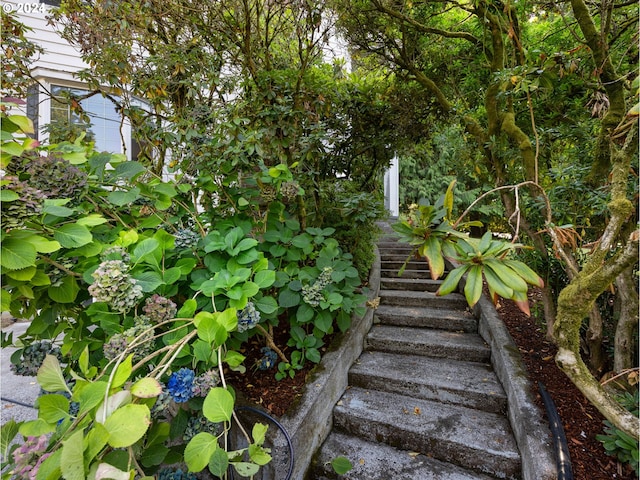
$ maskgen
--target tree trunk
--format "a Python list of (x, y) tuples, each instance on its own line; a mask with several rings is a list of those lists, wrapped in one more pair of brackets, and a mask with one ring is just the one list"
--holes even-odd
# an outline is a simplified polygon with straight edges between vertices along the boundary
[(556, 323), (556, 335), (558, 350), (556, 357), (556, 362), (576, 386), (595, 407), (612, 423), (617, 427), (631, 435), (636, 439), (640, 437), (640, 430), (637, 418), (625, 409), (611, 396), (604, 389), (591, 373), (580, 356), (580, 328), (582, 321), (589, 313), (598, 295), (604, 291), (610, 282), (611, 275), (617, 276), (619, 272), (634, 264), (638, 257), (638, 244), (637, 240), (628, 244), (624, 255), (619, 255), (618, 262), (608, 268), (601, 268), (592, 273), (581, 271), (575, 278), (561, 293), (558, 300), (558, 313)]
[(631, 368), (634, 366), (633, 357), (636, 348), (634, 340), (639, 321), (639, 309), (638, 294), (636, 290), (636, 283), (634, 280), (633, 267), (629, 267), (616, 278), (616, 283), (620, 305), (620, 316), (618, 320), (615, 332), (614, 349), (614, 371), (618, 373)]
[(603, 372), (605, 364), (605, 357), (602, 346), (603, 340), (603, 320), (596, 303), (594, 304), (589, 314), (589, 324), (587, 332), (587, 343), (589, 351), (589, 367), (595, 376), (599, 378)]
[[(640, 230), (633, 232), (628, 239), (620, 238), (620, 232), (629, 219), (634, 210), (633, 204), (626, 196), (628, 175), (631, 158), (630, 152), (611, 143), (613, 167), (611, 177), (611, 200), (608, 205), (611, 216), (605, 231), (581, 270), (561, 292), (558, 301), (558, 313), (556, 323), (556, 335), (558, 350), (556, 361), (558, 365), (585, 396), (612, 424), (638, 439), (640, 435), (640, 426), (636, 417), (621, 406), (613, 397), (608, 394), (590, 372), (580, 356), (580, 329), (583, 319), (590, 313), (598, 296), (608, 288), (622, 272), (630, 268), (638, 261), (639, 251)], [(559, 243), (556, 236), (554, 242)], [(613, 256), (609, 257), (615, 249)]]

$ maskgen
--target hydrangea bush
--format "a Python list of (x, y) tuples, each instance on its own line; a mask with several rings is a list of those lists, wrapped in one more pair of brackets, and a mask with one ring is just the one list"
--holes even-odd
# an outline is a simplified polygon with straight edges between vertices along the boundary
[[(266, 427), (257, 425), (249, 431), (245, 449), (226, 453), (235, 400), (232, 386), (225, 382), (225, 371), (244, 371), (242, 345), (256, 335), (263, 340), (263, 357), (255, 367), (278, 377), (291, 376), (307, 362), (318, 362), (325, 335), (348, 328), (353, 314), (362, 313), (365, 297), (359, 289), (361, 282), (349, 256), (332, 237), (334, 229), (305, 227), (292, 201), (302, 192), (287, 167), (261, 168), (257, 178), (225, 191), (226, 200), (197, 205), (220, 194), (221, 185), (206, 176), (166, 182), (150, 174), (142, 164), (117, 155), (98, 153), (80, 140), (41, 147), (27, 137), (31, 127), (27, 118), (2, 113), (2, 168), (12, 173), (2, 180), (1, 310), (32, 320), (26, 333), (18, 339), (3, 334), (2, 345), (18, 347), (11, 360), (17, 373), (35, 375), (45, 394), (38, 399), (39, 419), (18, 424), (9, 421), (2, 429), (6, 475), (22, 478), (177, 478), (190, 478), (203, 470), (222, 478), (230, 467), (243, 476), (252, 476), (271, 459), (264, 446)], [(291, 339), (285, 346), (274, 343), (273, 328), (278, 325), (291, 329)], [(24, 459), (37, 446), (40, 460), (24, 470)], [(28, 440), (20, 450), (8, 442), (19, 433)], [(48, 171), (64, 179), (59, 185), (47, 185)]]

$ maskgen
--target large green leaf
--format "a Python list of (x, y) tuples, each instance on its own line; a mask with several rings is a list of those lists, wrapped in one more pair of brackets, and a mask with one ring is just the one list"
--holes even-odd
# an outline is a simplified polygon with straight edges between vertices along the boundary
[(143, 260), (154, 252), (160, 248), (160, 244), (158, 240), (154, 238), (147, 238), (138, 243), (134, 249), (132, 258), (136, 263), (141, 260)]
[(229, 461), (227, 453), (224, 449), (217, 449), (211, 456), (208, 466), (210, 472), (214, 475), (220, 478), (223, 478), (228, 469), (229, 465)]
[(450, 271), (443, 281), (443, 282), (437, 290), (436, 295), (442, 296), (450, 293), (454, 291), (457, 287), (461, 278), (468, 269), (470, 265), (463, 265)]
[(84, 449), (83, 430), (78, 430), (65, 441), (63, 443), (60, 466), (63, 478), (66, 480), (86, 480), (83, 451)]
[(129, 378), (132, 372), (132, 364), (133, 354), (130, 354), (119, 364), (112, 379), (111, 388), (116, 388), (122, 386)]
[(12, 417), (2, 425), (0, 429), (0, 455), (5, 458), (7, 458), (8, 452), (13, 439), (14, 439), (18, 432), (18, 425)]
[(278, 309), (278, 304), (276, 300), (272, 297), (268, 296), (263, 296), (262, 298), (252, 300), (256, 309), (265, 314), (270, 314), (274, 312)]
[(210, 344), (222, 345), (217, 341), (224, 337), (226, 341), (227, 331), (223, 325), (218, 320), (219, 313), (199, 312), (194, 319), (197, 326), (197, 333), (199, 338)]
[(60, 466), (61, 462), (62, 449), (58, 449), (50, 456), (43, 461), (40, 465), (37, 473), (36, 480), (58, 480), (62, 475)]
[(27, 282), (31, 280), (35, 275), (37, 270), (35, 266), (31, 266), (26, 268), (18, 270), (11, 271), (7, 271), (7, 275), (8, 277), (18, 281), (22, 281)]
[(0, 259), (0, 265), (9, 270), (19, 270), (34, 265), (36, 261), (37, 255), (36, 248), (30, 243), (11, 238), (7, 238), (1, 242)]
[(137, 186), (128, 191), (124, 191), (120, 190), (113, 191), (108, 194), (108, 201), (117, 206), (123, 206), (128, 205), (132, 203), (139, 198), (140, 190)]
[(268, 288), (275, 282), (276, 276), (275, 271), (271, 270), (262, 270), (255, 273), (253, 281), (257, 284), (260, 289)]
[(191, 472), (199, 472), (207, 466), (211, 457), (219, 447), (217, 437), (207, 432), (200, 432), (191, 439), (184, 450), (184, 460)]
[(74, 392), (72, 399), (79, 403), (79, 408), (80, 414), (91, 410), (102, 402), (108, 389), (108, 385), (107, 382), (99, 381), (97, 382), (90, 382), (80, 388), (76, 387), (74, 388)]
[(85, 458), (90, 462), (94, 459), (107, 444), (109, 434), (102, 424), (95, 422), (87, 434), (85, 441), (86, 445), (86, 449), (84, 453)]
[(527, 292), (528, 289), (527, 284), (524, 279), (513, 270), (502, 262), (500, 259), (485, 259), (485, 264), (490, 267), (503, 282), (515, 291), (523, 292)]
[(54, 237), (64, 248), (73, 248), (80, 247), (91, 242), (93, 238), (89, 229), (82, 225), (76, 223), (72, 224), (67, 224), (62, 226), (54, 231)]
[(124, 178), (128, 180), (132, 179), (136, 176), (147, 171), (146, 167), (140, 163), (135, 161), (127, 161), (116, 166), (113, 175), (119, 178)]
[(62, 395), (58, 394), (46, 394), (48, 395), (43, 395), (38, 398), (38, 417), (49, 423), (54, 424), (63, 419), (69, 416), (69, 409), (70, 403), (68, 399)]
[(216, 387), (211, 390), (206, 397), (202, 409), (203, 413), (208, 420), (215, 423), (217, 422), (230, 421), (233, 412), (234, 402), (233, 397), (229, 391), (220, 387)]
[(510, 299), (513, 295), (513, 289), (506, 284), (494, 271), (490, 265), (485, 265), (483, 271), (485, 278), (487, 282), (487, 285), (491, 292), (494, 292), (498, 295), (506, 299)]
[(47, 291), (48, 296), (54, 301), (60, 303), (73, 303), (75, 300), (80, 290), (75, 277), (71, 276), (66, 276), (58, 286), (51, 286)]
[(294, 307), (300, 304), (301, 297), (299, 293), (295, 292), (288, 288), (286, 288), (281, 290), (278, 299), (279, 306), (286, 308)]
[(150, 424), (150, 413), (148, 407), (144, 405), (134, 404), (128, 404), (114, 411), (104, 422), (104, 426), (109, 433), (109, 445), (115, 448), (121, 448), (130, 446), (137, 442), (146, 432)]
[(71, 393), (66, 383), (57, 358), (52, 355), (46, 355), (42, 364), (37, 373), (37, 380), (42, 389), (49, 392), (64, 391)]
[(149, 270), (149, 271), (135, 272), (131, 275), (136, 280), (138, 285), (142, 288), (143, 292), (152, 292), (164, 283), (160, 273), (154, 271)]

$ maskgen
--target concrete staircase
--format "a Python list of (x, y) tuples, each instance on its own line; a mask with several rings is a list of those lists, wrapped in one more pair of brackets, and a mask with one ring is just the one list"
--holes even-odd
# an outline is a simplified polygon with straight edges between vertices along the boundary
[[(315, 458), (307, 478), (313, 480), (340, 478), (355, 480), (459, 480), (464, 479), (521, 478), (521, 458), (507, 416), (507, 397), (490, 364), (491, 351), (478, 333), (477, 319), (468, 311), (464, 296), (455, 293), (444, 297), (434, 296), (440, 282), (431, 280), (424, 260), (411, 261), (400, 278), (398, 272), (410, 253), (410, 247), (392, 241), (387, 237), (378, 244), (381, 262), (380, 304), (375, 313), (373, 327), (366, 337), (363, 353), (349, 371), (347, 389), (333, 409), (333, 428)], [(341, 456), (347, 457), (355, 467), (343, 476), (336, 475), (330, 465), (331, 460)]]

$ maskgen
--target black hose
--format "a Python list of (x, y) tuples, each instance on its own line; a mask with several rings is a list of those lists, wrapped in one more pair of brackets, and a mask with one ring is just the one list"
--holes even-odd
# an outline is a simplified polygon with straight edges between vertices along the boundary
[(4, 397), (0, 397), (0, 400), (18, 405), (34, 409), (37, 408), (32, 404), (28, 404), (15, 400), (9, 399)]
[(290, 480), (293, 472), (294, 462), (294, 451), (292, 442), (290, 437), (287, 431), (283, 425), (276, 419), (267, 413), (259, 409), (253, 407), (247, 406), (237, 406), (235, 410), (243, 410), (252, 412), (267, 418), (270, 422), (274, 423), (283, 434), (287, 442), (289, 450), (289, 467), (287, 475), (284, 480)]
[(545, 407), (549, 421), (556, 457), (556, 461), (558, 473), (558, 480), (574, 480), (571, 463), (565, 432), (555, 405), (551, 397), (542, 383), (538, 382), (539, 388)]

